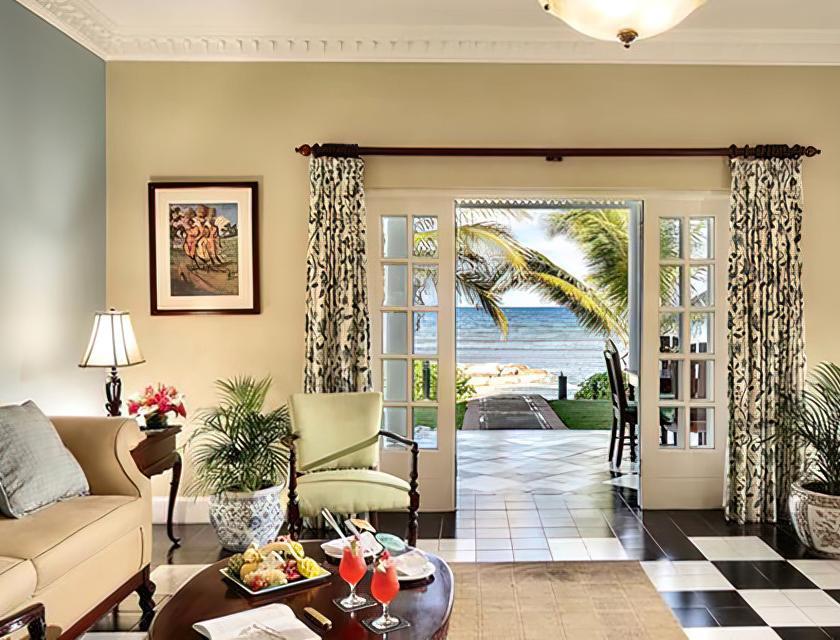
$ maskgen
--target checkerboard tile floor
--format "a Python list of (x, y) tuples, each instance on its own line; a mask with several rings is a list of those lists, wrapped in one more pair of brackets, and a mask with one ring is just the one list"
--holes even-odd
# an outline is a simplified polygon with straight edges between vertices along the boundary
[[(736, 525), (725, 522), (721, 511), (639, 511), (636, 500), (637, 474), (627, 460), (622, 465), (622, 474), (612, 473), (605, 459), (607, 433), (592, 432), (472, 432), (459, 441), (459, 509), (456, 514), (422, 514), (420, 546), (451, 562), (532, 562), (618, 560), (639, 561), (691, 640), (840, 639), (840, 562), (811, 557), (788, 529), (771, 525)], [(158, 607), (203, 564), (215, 561), (221, 554), (209, 525), (191, 526), (181, 549), (167, 553), (164, 528), (155, 526), (156, 565), (153, 578), (158, 584)], [(135, 601), (129, 599), (114, 613), (103, 619), (87, 640), (142, 640), (149, 622), (140, 620)], [(394, 520), (381, 528), (401, 533), (405, 523)]]

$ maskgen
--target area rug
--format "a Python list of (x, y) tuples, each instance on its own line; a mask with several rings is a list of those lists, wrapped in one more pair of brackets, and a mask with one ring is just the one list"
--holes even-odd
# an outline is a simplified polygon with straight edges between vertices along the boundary
[(554, 562), (550, 563), (451, 563), (456, 586), (454, 608), (450, 623), (449, 640), (685, 640), (686, 636), (666, 604), (658, 594), (638, 562)]

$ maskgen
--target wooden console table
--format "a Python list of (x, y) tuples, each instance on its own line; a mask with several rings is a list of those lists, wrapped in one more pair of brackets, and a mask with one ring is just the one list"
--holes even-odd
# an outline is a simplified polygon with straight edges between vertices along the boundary
[(177, 449), (176, 436), (181, 430), (181, 426), (172, 426), (164, 429), (144, 431), (146, 437), (131, 453), (140, 471), (148, 477), (160, 474), (168, 470), (172, 470), (167, 516), (167, 535), (174, 545), (179, 545), (180, 540), (173, 535), (173, 514), (180, 481), (182, 466), (182, 459)]

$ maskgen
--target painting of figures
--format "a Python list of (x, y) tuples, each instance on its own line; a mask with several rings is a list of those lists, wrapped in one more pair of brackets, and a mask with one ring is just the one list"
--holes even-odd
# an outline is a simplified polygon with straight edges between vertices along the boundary
[(152, 315), (193, 313), (259, 313), (257, 245), (257, 183), (161, 183), (149, 184), (151, 277), (152, 287)]
[(170, 286), (173, 293), (179, 296), (224, 295), (238, 295), (239, 290), (238, 269), (238, 245), (237, 230), (238, 211), (236, 203), (193, 203), (169, 204), (170, 232)]

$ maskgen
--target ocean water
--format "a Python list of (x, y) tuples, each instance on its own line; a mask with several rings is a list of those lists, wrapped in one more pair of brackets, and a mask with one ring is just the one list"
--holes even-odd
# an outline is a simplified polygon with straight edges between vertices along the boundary
[(525, 364), (532, 368), (544, 369), (554, 374), (565, 373), (571, 385), (577, 386), (591, 375), (605, 371), (603, 355), (604, 337), (593, 333), (581, 326), (574, 314), (564, 307), (513, 307), (504, 309), (509, 321), (509, 332), (506, 340), (502, 337), (490, 318), (483, 311), (468, 307), (458, 307), (456, 311), (457, 323), (457, 363), (484, 363)]

